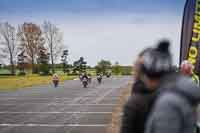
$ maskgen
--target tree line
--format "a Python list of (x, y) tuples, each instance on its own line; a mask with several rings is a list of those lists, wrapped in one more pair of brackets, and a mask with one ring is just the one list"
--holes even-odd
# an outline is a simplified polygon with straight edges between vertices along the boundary
[[(3, 60), (9, 60), (10, 71), (12, 75), (16, 75), (16, 65), (20, 72), (20, 73), (25, 74), (25, 68), (31, 68), (32, 73), (41, 73), (47, 75), (51, 68), (51, 73), (55, 73), (55, 66), (61, 66), (54, 63), (60, 58), (62, 63), (61, 64), (64, 73), (69, 73), (69, 68), (72, 69), (72, 73), (76, 74), (87, 71), (85, 70), (92, 67), (88, 66), (86, 61), (85, 61), (84, 57), (80, 57), (78, 60), (74, 61), (72, 65), (68, 64), (68, 60), (69, 50), (64, 47), (63, 35), (59, 28), (54, 24), (48, 21), (44, 21), (42, 25), (31, 23), (24, 23), (18, 26), (17, 28), (7, 22), (0, 23), (0, 65)], [(120, 66), (117, 61), (113, 66), (110, 61), (104, 60), (100, 60), (94, 68), (96, 71), (96, 73), (100, 73), (105, 74), (109, 72), (112, 72), (117, 75), (120, 74), (131, 74), (131, 67), (126, 67)]]
[(31, 64), (32, 72), (32, 73), (36, 73), (38, 68), (37, 69), (36, 64), (48, 64), (48, 63), (50, 59), (50, 67), (53, 73), (55, 72), (55, 68), (54, 67), (55, 61), (64, 50), (66, 51), (66, 49), (64, 49), (63, 36), (63, 35), (59, 28), (55, 25), (48, 21), (45, 21), (42, 25), (38, 25), (33, 23), (24, 23), (18, 26), (17, 28), (8, 23), (9, 22), (0, 23), (0, 59), (3, 60), (8, 59), (11, 67), (11, 73), (15, 75), (15, 66), (16, 64), (21, 65), (25, 63), (27, 64)]

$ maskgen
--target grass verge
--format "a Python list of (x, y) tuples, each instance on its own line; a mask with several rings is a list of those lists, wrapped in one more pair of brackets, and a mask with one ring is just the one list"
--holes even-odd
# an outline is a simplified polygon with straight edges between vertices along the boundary
[(120, 131), (120, 129), (121, 125), (120, 127), (121, 121), (121, 115), (123, 108), (124, 103), (126, 102), (131, 93), (131, 89), (132, 83), (129, 83), (126, 87), (126, 88), (122, 90), (120, 94), (121, 94), (119, 98), (119, 101), (117, 105), (113, 111), (112, 114), (111, 122), (108, 127), (106, 133), (119, 133)]
[[(0, 91), (15, 90), (27, 87), (29, 87), (37, 85), (41, 85), (48, 84), (52, 82), (52, 76), (46, 76), (34, 75), (30, 74), (32, 75), (20, 76), (4, 76), (0, 77)], [(71, 80), (78, 77), (76, 76), (68, 76), (61, 74), (59, 75), (61, 83), (66, 80)]]

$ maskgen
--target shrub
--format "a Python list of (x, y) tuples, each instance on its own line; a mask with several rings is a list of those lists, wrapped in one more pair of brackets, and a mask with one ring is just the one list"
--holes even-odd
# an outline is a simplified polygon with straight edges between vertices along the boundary
[(41, 64), (39, 70), (40, 71), (39, 74), (42, 75), (49, 75), (49, 68), (48, 64)]
[(21, 76), (25, 76), (27, 74), (24, 72), (20, 72), (16, 75)]

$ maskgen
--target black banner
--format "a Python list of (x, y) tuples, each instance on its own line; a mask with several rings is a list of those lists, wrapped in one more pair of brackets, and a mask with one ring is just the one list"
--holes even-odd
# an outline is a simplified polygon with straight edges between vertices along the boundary
[(199, 76), (200, 74), (200, 56), (199, 51), (200, 53), (200, 0), (187, 0), (185, 5), (183, 18), (182, 27), (181, 41), (180, 58), (180, 65), (183, 60), (189, 60), (194, 66), (194, 74)]

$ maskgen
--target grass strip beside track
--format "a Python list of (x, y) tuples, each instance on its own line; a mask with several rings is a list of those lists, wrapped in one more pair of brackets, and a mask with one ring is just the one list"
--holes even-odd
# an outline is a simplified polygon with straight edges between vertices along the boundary
[[(0, 79), (0, 91), (15, 90), (27, 87), (31, 87), (32, 86), (48, 84), (52, 82), (52, 76), (42, 76), (34, 74), (35, 75), (30, 74), (32, 75), (20, 76), (1, 76)], [(77, 76), (73, 76), (59, 75), (60, 77), (60, 81), (63, 82), (66, 80), (71, 80), (77, 78)]]

